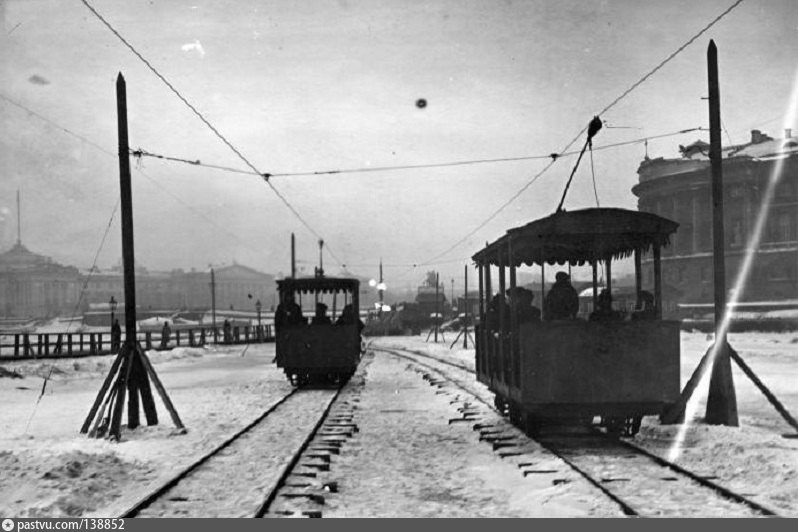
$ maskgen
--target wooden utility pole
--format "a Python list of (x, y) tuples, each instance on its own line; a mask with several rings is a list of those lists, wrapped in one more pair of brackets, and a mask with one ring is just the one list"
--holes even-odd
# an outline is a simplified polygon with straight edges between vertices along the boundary
[[(685, 386), (677, 402), (660, 417), (663, 424), (684, 422), (686, 405), (711, 365), (712, 369), (705, 419), (707, 423), (739, 426), (735, 390), (731, 371), (730, 358), (734, 360), (740, 368), (762, 392), (790, 426), (798, 430), (798, 422), (728, 343), (724, 323), (726, 304), (723, 220), (723, 198), (720, 129), (720, 104), (717, 68), (717, 48), (711, 40), (708, 51), (710, 128), (710, 154), (712, 174), (713, 218), (713, 243), (715, 274), (714, 280), (715, 344), (707, 350)], [(655, 246), (655, 264), (659, 264), (659, 246)], [(715, 350), (714, 364), (711, 364)], [(791, 434), (784, 437), (796, 437)], [(656, 286), (661, 285), (657, 279)]]
[(295, 248), (295, 236), (293, 232), (291, 235), (291, 277), (292, 279), (296, 278), (296, 271)]
[(20, 192), (19, 188), (16, 195), (17, 205), (17, 219), (18, 224), (17, 246), (21, 245), (21, 209)]
[[(463, 325), (460, 331), (450, 346), (451, 350), (462, 334), (463, 337), (463, 349), (467, 349), (468, 345), (467, 341), (469, 333), (468, 328), (468, 309), (469, 305), (468, 296), (468, 266), (464, 265), (464, 316)], [(475, 343), (473, 337), (471, 343)], [(480, 304), (481, 302), (481, 295), (480, 297)]]
[(121, 438), (121, 421), (126, 395), (128, 399), (128, 429), (135, 429), (139, 424), (139, 395), (143, 406), (148, 426), (159, 423), (150, 385), (151, 380), (168, 410), (176, 426), (180, 429), (184, 427), (165, 390), (146, 355), (136, 339), (135, 281), (133, 239), (132, 194), (131, 189), (125, 79), (120, 72), (116, 84), (119, 148), (120, 192), (125, 308), (126, 339), (108, 374), (80, 431), (98, 437), (105, 435), (117, 440)]
[(463, 332), (464, 330), (463, 339), (463, 348), (467, 349), (468, 322), (468, 277), (467, 271), (468, 267), (466, 264), (464, 267), (464, 309)]
[(731, 369), (730, 356), (724, 323), (726, 312), (725, 245), (723, 207), (723, 186), (721, 140), (720, 97), (718, 76), (717, 49), (715, 43), (711, 40), (707, 51), (708, 71), (710, 142), (710, 155), (712, 178), (713, 226), (714, 294), (715, 342), (716, 357), (712, 369), (705, 419), (707, 423), (731, 426), (738, 426), (738, 420), (735, 389)]
[(214, 343), (218, 342), (217, 326), (216, 313), (216, 306), (215, 283), (215, 273), (212, 267), (210, 271), (211, 281), (210, 283), (211, 295), (212, 326), (213, 327)]

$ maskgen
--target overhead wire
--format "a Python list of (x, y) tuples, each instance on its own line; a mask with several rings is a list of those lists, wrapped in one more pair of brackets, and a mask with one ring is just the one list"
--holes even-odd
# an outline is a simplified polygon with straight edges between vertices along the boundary
[[(274, 192), (311, 233), (321, 239), (317, 232), (313, 229), (287, 200), (273, 185), (270, 181), (271, 174), (261, 173), (217, 130), (140, 54), (85, 0), (80, 1), (147, 66), (160, 79), (227, 145), (254, 171), (261, 175)], [(745, 0), (737, 0), (683, 44), (601, 110), (598, 114), (602, 115), (615, 106), (639, 86), (646, 81), (675, 57)], [(444, 255), (461, 244), (486, 225), (514, 201), (550, 168), (557, 159), (555, 155), (544, 169), (537, 173), (510, 198), (473, 230), (443, 252), (425, 262), (429, 263)], [(588, 127), (584, 127), (566, 146), (558, 155), (567, 151)], [(330, 250), (332, 256), (341, 263)]]
[[(537, 155), (467, 160), (445, 162), (387, 166), (346, 168), (342, 169), (301, 172), (272, 173), (270, 177), (288, 177), (311, 176), (358, 173), (394, 171), (461, 166), (468, 165), (533, 160), (554, 159), (577, 155), (579, 150), (545, 155)], [(204, 163), (199, 159), (190, 159), (160, 154), (139, 148), (130, 150), (131, 155), (138, 158), (147, 157), (235, 173), (249, 175), (258, 175), (254, 172), (221, 165)], [(592, 147), (596, 151), (645, 142), (651, 140), (673, 136), (704, 129), (700, 127), (695, 127), (657, 135), (648, 136), (620, 142)]]
[(21, 109), (32, 115), (53, 127), (62, 131), (78, 139), (87, 144), (92, 146), (102, 152), (116, 157), (117, 155), (94, 142), (79, 134), (74, 132), (38, 113), (0, 92), (0, 98)]
[[(68, 323), (66, 332), (68, 333), (80, 309), (85, 295), (87, 291), (90, 279), (96, 269), (96, 264), (100, 253), (101, 253), (120, 204), (120, 200), (118, 199), (113, 209), (100, 243), (96, 252), (87, 276), (86, 276), (76, 304)], [(47, 375), (43, 379), (42, 387), (26, 424), (24, 433), (28, 433), (27, 432), (41, 400), (45, 393), (47, 385), (55, 369), (55, 365), (51, 364)]]
[[(696, 33), (652, 69), (645, 74), (596, 114), (602, 117), (638, 87), (646, 81), (713, 26), (741, 4), (745, 0), (735, 0), (732, 4)], [(433, 257), (430, 261), (436, 260), (454, 250), (483, 228), (514, 201), (553, 166), (557, 159), (552, 157), (552, 161), (536, 174), (496, 210), (467, 234), (445, 250)], [(566, 153), (589, 127), (585, 125), (560, 152), (560, 154)]]
[[(272, 191), (304, 226), (319, 240), (324, 240), (321, 236), (304, 218), (279, 190), (270, 181), (270, 174), (261, 172), (223, 135), (205, 117), (140, 53), (86, 0), (80, 1), (137, 57), (204, 123), (207, 127), (251, 169), (259, 175)], [(328, 246), (328, 254), (341, 265), (341, 261)]]
[[(84, 136), (77, 133), (50, 119), (22, 104), (0, 92), (0, 98), (21, 109), (44, 122), (50, 126), (67, 134), (93, 147), (99, 151), (112, 157), (117, 158), (118, 154), (106, 149), (100, 145)], [(140, 166), (137, 166), (133, 169), (157, 187), (173, 198), (177, 202), (194, 214), (203, 219), (211, 225), (222, 232), (227, 234), (246, 246), (250, 245), (240, 237), (240, 236), (215, 222), (204, 213), (198, 210), (165, 187), (155, 179), (142, 170)], [(260, 252), (263, 250), (258, 250), (250, 247), (252, 251)]]

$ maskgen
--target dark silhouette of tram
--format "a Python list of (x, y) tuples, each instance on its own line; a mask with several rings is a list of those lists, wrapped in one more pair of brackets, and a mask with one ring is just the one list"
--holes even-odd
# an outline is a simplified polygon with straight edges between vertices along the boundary
[[(477, 328), (476, 365), (478, 379), (494, 393), (496, 406), (510, 417), (512, 422), (531, 434), (537, 434), (546, 425), (589, 425), (597, 417), (609, 433), (626, 436), (637, 434), (643, 416), (661, 414), (678, 399), (680, 391), (680, 351), (678, 322), (662, 320), (661, 251), (677, 228), (677, 223), (649, 213), (612, 208), (593, 208), (568, 212), (564, 210), (513, 229), (472, 256), (479, 270), (480, 322)], [(555, 313), (547, 308), (545, 294), (534, 302), (543, 305), (542, 319), (519, 320), (518, 298), (512, 297), (516, 290), (516, 269), (523, 265), (553, 266), (557, 272), (568, 272), (569, 266), (592, 265), (594, 309), (607, 302), (612, 293), (611, 272), (612, 260), (634, 256), (638, 311), (625, 315), (609, 308), (602, 314), (589, 315), (580, 314), (550, 319)], [(643, 287), (642, 262), (647, 253), (653, 264), (653, 286)], [(598, 268), (604, 265), (607, 291), (599, 293)]]
[(318, 273), (315, 277), (301, 278), (288, 278), (277, 281), (280, 300), (275, 316), (276, 350), (276, 363), (278, 368), (282, 368), (291, 383), (297, 386), (343, 383), (353, 375), (361, 358), (361, 332), (363, 325), (359, 318), (359, 283), (358, 279), (326, 277)]

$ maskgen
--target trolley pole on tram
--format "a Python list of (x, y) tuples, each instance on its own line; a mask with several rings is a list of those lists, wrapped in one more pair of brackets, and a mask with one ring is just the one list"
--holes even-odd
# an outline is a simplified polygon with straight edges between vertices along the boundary
[(721, 141), (720, 96), (718, 76), (717, 48), (713, 40), (710, 40), (707, 53), (708, 69), (710, 143), (710, 154), (712, 182), (711, 186), (713, 207), (713, 241), (714, 283), (715, 359), (712, 369), (705, 419), (707, 423), (734, 426), (739, 426), (737, 411), (736, 396), (730, 362), (730, 348), (727, 341), (726, 311), (725, 246), (723, 208), (723, 187)]

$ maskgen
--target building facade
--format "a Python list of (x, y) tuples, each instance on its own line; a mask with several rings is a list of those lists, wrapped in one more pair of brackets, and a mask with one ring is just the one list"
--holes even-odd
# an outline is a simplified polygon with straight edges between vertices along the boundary
[[(754, 129), (749, 143), (723, 148), (722, 153), (726, 271), (727, 289), (733, 292), (744, 260), (749, 251), (753, 254), (747, 282), (740, 285), (738, 293), (728, 295), (741, 302), (781, 302), (793, 300), (798, 304), (798, 139), (793, 139), (789, 129), (783, 139), (774, 139)], [(697, 141), (685, 147), (680, 146), (681, 158), (645, 158), (638, 169), (639, 181), (631, 190), (638, 198), (638, 210), (654, 213), (679, 223), (679, 229), (662, 253), (663, 281), (678, 300), (665, 302), (665, 308), (675, 310), (674, 302), (684, 308), (712, 302), (714, 297), (713, 236), (713, 208), (711, 194), (711, 174), (708, 143)], [(653, 270), (649, 258), (644, 276), (644, 283), (650, 286)]]
[[(12, 249), (0, 255), (0, 317), (38, 319), (60, 316), (80, 315), (90, 309), (108, 309), (112, 296), (118, 305), (118, 316), (122, 318), (124, 306), (124, 279), (121, 266), (107, 270), (92, 270), (80, 271), (76, 268), (55, 263), (48, 257), (31, 252), (18, 241)], [(237, 264), (215, 269), (213, 287), (210, 271), (188, 271), (152, 272), (138, 265), (135, 270), (137, 309), (149, 311), (208, 310), (212, 304), (212, 287), (215, 292), (216, 309), (250, 311), (255, 312), (257, 301), (265, 310), (276, 304), (276, 286), (274, 276)]]
[(0, 255), (0, 317), (9, 318), (48, 317), (58, 315), (68, 315), (79, 311), (81, 276), (77, 268), (58, 264), (48, 257), (31, 252), (18, 240), (11, 249)]

